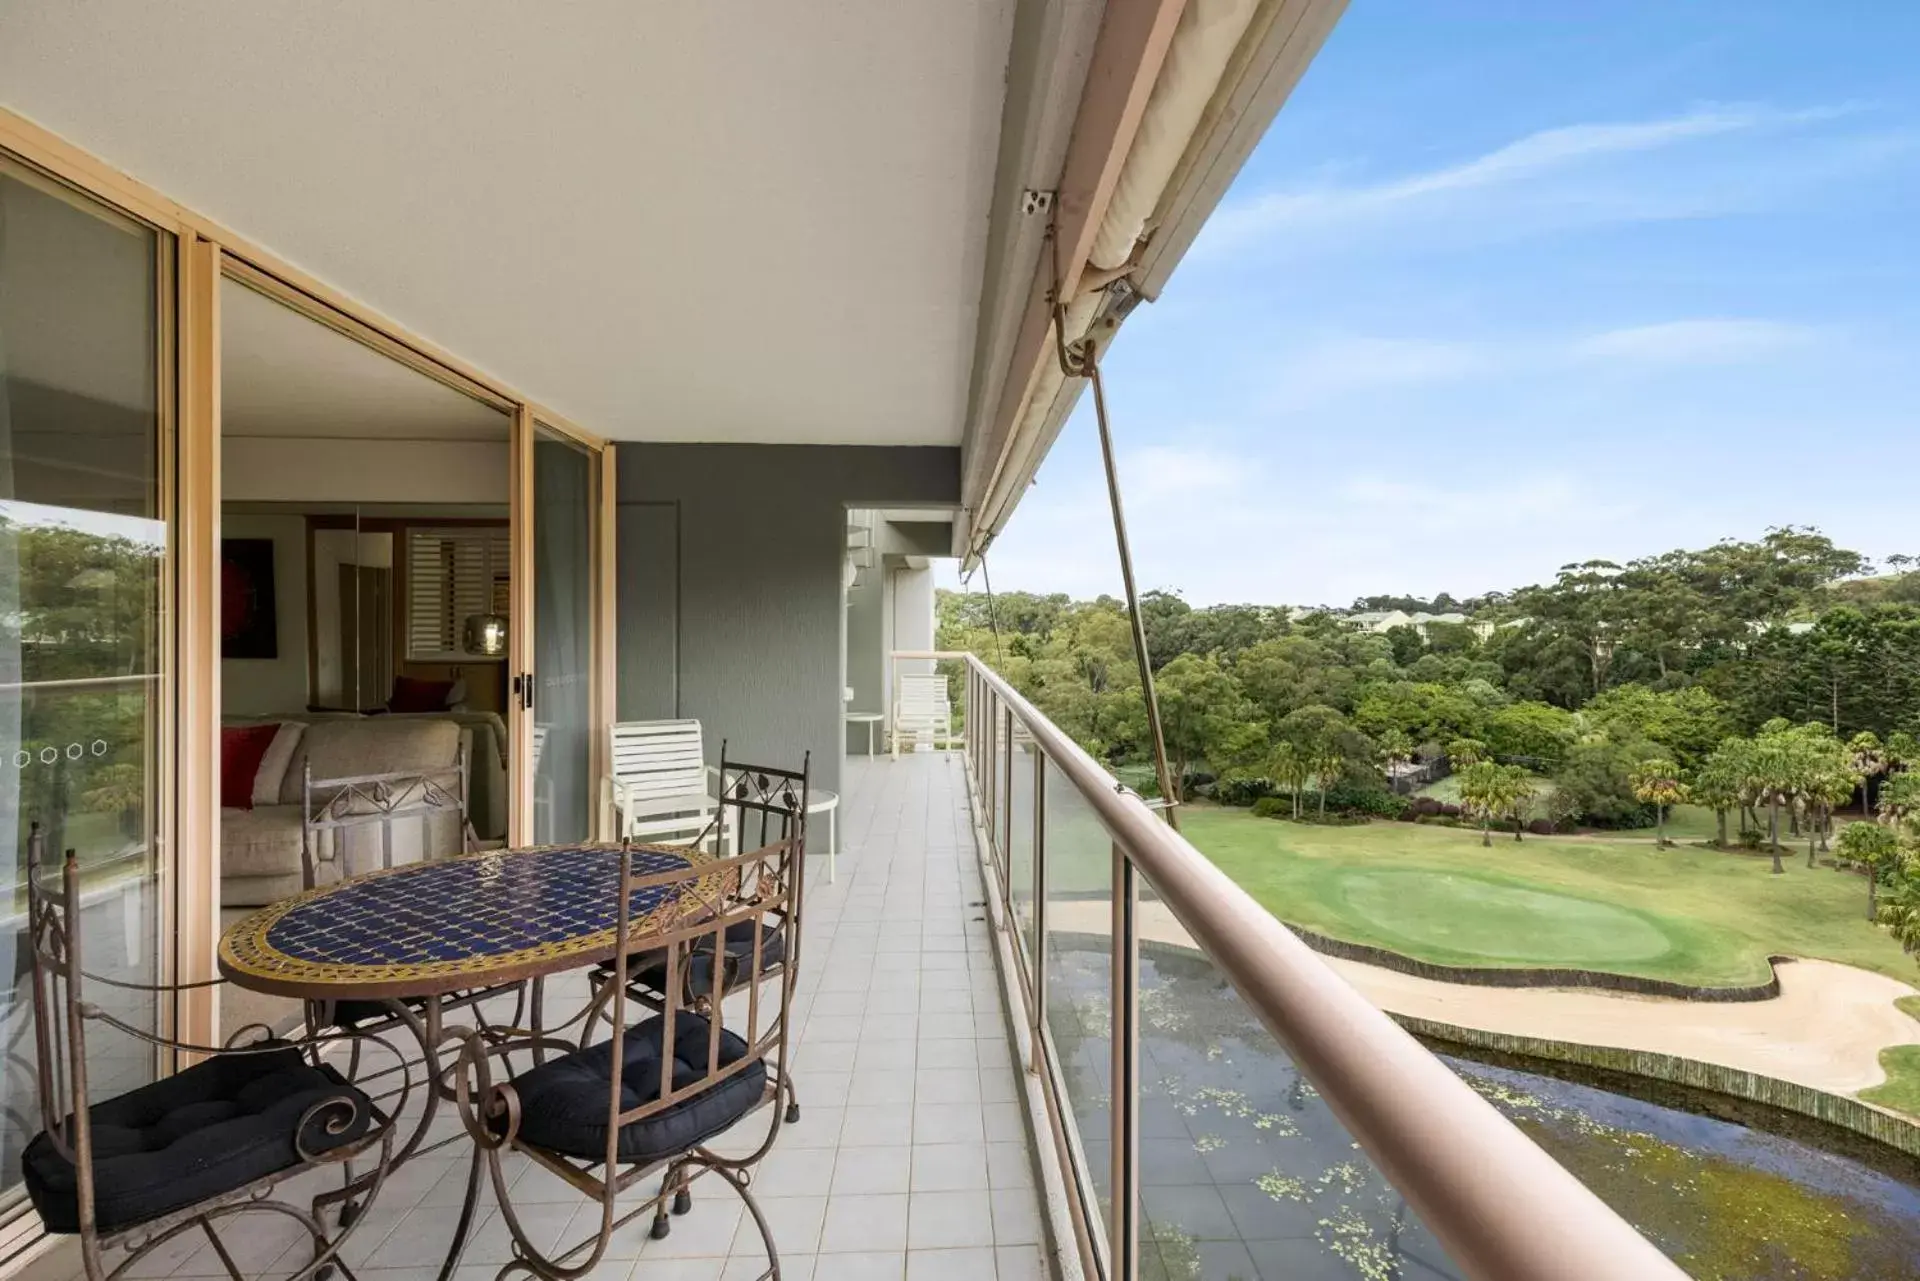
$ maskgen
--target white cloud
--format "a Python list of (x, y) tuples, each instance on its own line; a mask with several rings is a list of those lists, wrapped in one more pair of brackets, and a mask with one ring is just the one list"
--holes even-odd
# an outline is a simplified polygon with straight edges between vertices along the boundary
[(1464, 215), (1483, 225), (1489, 212), (1495, 221), (1594, 218), (1631, 219), (1699, 216), (1732, 198), (1731, 192), (1697, 174), (1682, 174), (1678, 183), (1662, 190), (1641, 190), (1619, 181), (1555, 191), (1545, 180), (1575, 177), (1584, 169), (1620, 158), (1662, 152), (1707, 140), (1802, 125), (1846, 114), (1850, 108), (1820, 108), (1789, 112), (1753, 105), (1716, 105), (1660, 120), (1578, 124), (1539, 130), (1466, 161), (1381, 182), (1271, 192), (1225, 203), (1208, 222), (1199, 247), (1211, 253), (1229, 250), (1257, 241), (1280, 245), (1295, 237), (1417, 217), (1437, 222)]
[(1574, 343), (1571, 351), (1578, 358), (1605, 361), (1622, 361), (1661, 365), (1734, 364), (1765, 357), (1813, 342), (1818, 332), (1810, 327), (1767, 320), (1725, 318), (1680, 320), (1615, 329), (1591, 335)]
[(1669, 368), (1730, 365), (1771, 358), (1811, 346), (1823, 335), (1814, 327), (1769, 319), (1725, 317), (1666, 320), (1585, 333), (1552, 335), (1504, 334), (1465, 340), (1345, 335), (1300, 344), (1297, 352), (1262, 372), (1266, 410), (1288, 412), (1334, 405), (1358, 395), (1448, 384), (1495, 387), (1524, 376), (1562, 373), (1577, 368), (1635, 366)]

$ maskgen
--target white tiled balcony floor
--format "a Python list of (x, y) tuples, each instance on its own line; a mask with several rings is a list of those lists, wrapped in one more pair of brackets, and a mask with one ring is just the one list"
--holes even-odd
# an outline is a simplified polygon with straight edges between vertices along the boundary
[[(1048, 1275), (1031, 1159), (988, 928), (960, 756), (919, 754), (899, 759), (850, 757), (839, 818), (838, 883), (827, 884), (824, 858), (810, 860), (794, 1066), (802, 1117), (786, 1128), (752, 1183), (780, 1251), (784, 1281), (1039, 1281)], [(468, 1150), (460, 1140), (395, 1172), (343, 1250), (362, 1281), (423, 1281), (434, 1276), (452, 1234), (464, 1188)], [(768, 1265), (759, 1237), (737, 1197), (712, 1179), (696, 1184), (694, 1209), (660, 1242), (648, 1238), (649, 1214), (619, 1230), (608, 1257), (591, 1275), (611, 1281), (730, 1281), (759, 1277)], [(521, 1159), (509, 1196), (532, 1229), (569, 1244), (592, 1231), (599, 1214), (568, 1187)], [(293, 1228), (258, 1214), (225, 1232), (248, 1275), (283, 1278), (296, 1267)], [(492, 1279), (509, 1257), (507, 1230), (487, 1192), (457, 1280)], [(205, 1238), (189, 1235), (148, 1260), (137, 1277), (226, 1277)], [(750, 1148), (765, 1134), (766, 1114), (741, 1124)], [(550, 1008), (565, 1003), (563, 979), (550, 988)]]

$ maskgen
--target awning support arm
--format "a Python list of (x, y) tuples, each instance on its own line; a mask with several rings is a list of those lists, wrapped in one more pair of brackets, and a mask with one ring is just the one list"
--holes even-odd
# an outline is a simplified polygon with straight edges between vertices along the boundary
[(1053, 247), (1055, 286), (1052, 299), (1056, 352), (1065, 377), (1085, 377), (1091, 382), (1100, 443), (1121, 572), (1160, 791), (1167, 805), (1162, 812), (1167, 823), (1178, 831), (1176, 811), (1182, 797), (1171, 775), (1132, 560), (1107, 409), (1095, 340), (1090, 335), (1069, 348), (1065, 330), (1066, 312), (1060, 287), (1057, 234), (1051, 227), (1048, 234)]

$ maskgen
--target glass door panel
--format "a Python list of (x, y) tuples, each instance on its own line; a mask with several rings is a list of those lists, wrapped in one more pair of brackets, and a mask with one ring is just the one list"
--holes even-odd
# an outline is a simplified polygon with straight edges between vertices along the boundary
[(598, 499), (598, 455), (558, 433), (537, 425), (533, 445), (533, 652), (532, 687), (533, 837), (536, 843), (580, 841), (594, 836), (594, 652), (596, 561), (594, 556)]
[[(88, 972), (123, 982), (153, 984), (161, 971), (156, 837), (162, 820), (158, 768), (168, 527), (162, 496), (168, 404), (159, 357), (171, 247), (155, 229), (120, 218), (0, 158), (0, 896), (0, 925), (10, 966), (0, 1004), (0, 1216), (17, 1198), (21, 1147), (39, 1128), (24, 921), (28, 833), (35, 822), (47, 832), (48, 875), (57, 878), (59, 851), (75, 850), (82, 872), (81, 940)], [(115, 1094), (152, 1079), (157, 1059), (149, 1046), (131, 1037), (89, 1034), (89, 1083), (96, 1097)], [(155, 1030), (162, 1015), (152, 995), (93, 984), (86, 997), (134, 1026)]]

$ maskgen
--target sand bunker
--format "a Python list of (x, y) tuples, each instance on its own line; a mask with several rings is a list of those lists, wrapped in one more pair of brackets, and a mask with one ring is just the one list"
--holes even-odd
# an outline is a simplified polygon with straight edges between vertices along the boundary
[[(1487, 1031), (1664, 1053), (1747, 1070), (1837, 1093), (1852, 1094), (1885, 1081), (1877, 1056), (1887, 1046), (1920, 1043), (1920, 1022), (1896, 1008), (1893, 1001), (1916, 991), (1906, 983), (1851, 966), (1813, 959), (1780, 964), (1778, 998), (1749, 1002), (1697, 1002), (1582, 989), (1498, 988), (1439, 982), (1357, 962), (1322, 957), (1365, 996), (1387, 1011)], [(1105, 903), (1053, 902), (1047, 906), (1050, 927), (1103, 933), (1110, 929), (1110, 909)], [(1164, 904), (1140, 904), (1143, 938), (1190, 948), (1194, 943)]]

